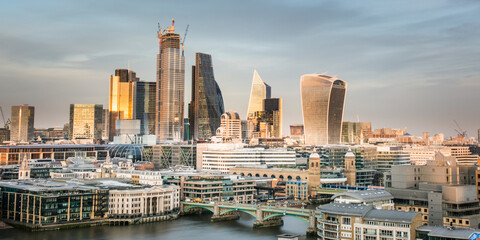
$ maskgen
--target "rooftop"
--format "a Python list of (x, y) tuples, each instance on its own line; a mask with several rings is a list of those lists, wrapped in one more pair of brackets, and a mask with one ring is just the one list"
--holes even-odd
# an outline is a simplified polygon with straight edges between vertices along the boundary
[(451, 227), (429, 226), (422, 225), (422, 226), (417, 227), (417, 231), (428, 232), (428, 236), (433, 237), (444, 237), (454, 239), (470, 239), (470, 236), (475, 233), (480, 234), (480, 229), (462, 228)]

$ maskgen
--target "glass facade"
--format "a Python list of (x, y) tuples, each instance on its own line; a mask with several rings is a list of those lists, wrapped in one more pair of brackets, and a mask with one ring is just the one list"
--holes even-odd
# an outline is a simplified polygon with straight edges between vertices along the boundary
[(211, 55), (200, 53), (196, 53), (196, 64), (192, 72), (194, 75), (192, 78), (192, 102), (190, 105), (190, 113), (189, 118), (194, 120), (191, 123), (191, 133), (192, 139), (208, 139), (211, 137), (216, 135), (216, 131), (220, 126), (221, 116), (224, 112), (224, 105), (221, 91), (214, 77)]
[(254, 73), (251, 90), (249, 104), (248, 108), (247, 119), (255, 114), (255, 112), (264, 110), (263, 109), (263, 100), (266, 99), (271, 98), (271, 88), (268, 84), (264, 83), (255, 69)]
[(302, 109), (305, 134), (305, 144), (316, 145), (336, 144), (340, 143), (341, 132), (344, 104), (346, 92), (346, 82), (342, 80), (326, 75), (310, 74), (301, 76), (301, 91)]
[(25, 105), (19, 106), (12, 106), (11, 111), (10, 140), (16, 142), (27, 142), (33, 139), (34, 133), (34, 116), (35, 108), (32, 106)]
[(157, 56), (157, 89), (155, 134), (157, 137), (157, 142), (162, 142), (171, 140), (175, 141), (179, 141), (183, 140), (184, 114), (184, 109), (185, 59), (183, 55), (180, 55), (181, 51), (180, 46), (180, 35), (174, 32), (174, 25), (167, 27), (164, 33), (159, 33), (160, 45), (160, 50)]
[(155, 116), (156, 86), (156, 82), (148, 82), (140, 81), (134, 83), (134, 105), (133, 112), (134, 118), (141, 121), (141, 135), (155, 135)]
[(136, 82), (140, 79), (136, 77), (136, 73), (127, 69), (115, 69), (115, 76), (110, 76), (110, 85), (109, 108), (109, 140), (112, 141), (114, 136), (117, 136), (115, 131), (116, 127), (116, 120), (123, 119), (133, 119), (134, 115), (133, 116), (134, 103), (133, 105), (134, 94), (133, 87), (135, 82)]
[(103, 105), (99, 104), (71, 104), (70, 107), (69, 139), (102, 139), (103, 125)]

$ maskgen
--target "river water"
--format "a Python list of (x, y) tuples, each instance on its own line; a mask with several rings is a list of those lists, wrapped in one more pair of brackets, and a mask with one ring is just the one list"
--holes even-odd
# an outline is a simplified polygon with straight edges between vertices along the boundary
[(272, 240), (277, 239), (276, 235), (285, 233), (302, 235), (299, 239), (306, 239), (305, 234), (308, 227), (307, 223), (297, 218), (289, 216), (283, 217), (284, 225), (280, 227), (274, 227), (259, 229), (253, 229), (254, 218), (246, 213), (240, 213), (240, 219), (231, 221), (210, 223), (210, 214), (183, 216), (176, 220), (163, 222), (147, 223), (138, 225), (118, 226), (103, 226), (55, 231), (37, 232), (32, 232), (16, 229), (10, 229), (0, 230), (0, 239), (16, 240), (17, 239), (28, 240), (32, 239), (37, 240), (124, 240), (130, 239), (139, 240), (188, 240), (192, 239), (235, 240), (255, 239), (256, 240)]

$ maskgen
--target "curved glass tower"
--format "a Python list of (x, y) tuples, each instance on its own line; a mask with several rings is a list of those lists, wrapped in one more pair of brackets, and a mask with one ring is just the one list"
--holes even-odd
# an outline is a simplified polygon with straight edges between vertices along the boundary
[(301, 76), (300, 82), (303, 119), (304, 123), (305, 140), (305, 144), (316, 145), (338, 144), (340, 143), (343, 114), (347, 83), (341, 79), (323, 74), (308, 74)]
[(196, 53), (196, 65), (192, 68), (192, 72), (194, 75), (192, 79), (192, 100), (190, 108), (190, 117), (189, 115), (192, 139), (196, 140), (201, 139), (205, 140), (210, 138), (216, 134), (216, 130), (220, 127), (221, 120), (221, 116), (224, 112), (224, 104), (221, 91), (214, 77), (211, 55), (202, 53)]

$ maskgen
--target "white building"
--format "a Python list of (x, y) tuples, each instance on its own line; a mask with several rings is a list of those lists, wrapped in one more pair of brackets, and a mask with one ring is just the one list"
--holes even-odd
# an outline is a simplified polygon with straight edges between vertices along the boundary
[(230, 112), (226, 112), (221, 115), (221, 125), (217, 130), (216, 134), (217, 136), (222, 138), (224, 142), (241, 142), (242, 138), (242, 126), (240, 117), (238, 113), (237, 112), (229, 111)]
[(403, 151), (402, 147), (398, 146), (380, 146), (382, 147), (377, 147), (377, 157), (376, 170), (383, 172), (388, 171), (390, 170), (392, 165), (410, 165), (410, 155), (407, 153)]
[(202, 152), (202, 170), (208, 170), (219, 171), (228, 175), (230, 168), (240, 165), (245, 166), (263, 165), (274, 166), (296, 166), (296, 155), (295, 151), (289, 151), (285, 149), (275, 149), (253, 148), (242, 148), (244, 149), (226, 150), (207, 150)]
[(410, 154), (410, 162), (414, 165), (426, 165), (428, 161), (432, 161), (435, 160), (435, 155), (437, 151), (438, 151), (445, 155), (450, 155), (450, 149), (446, 147), (440, 146), (414, 146), (412, 147), (408, 147), (403, 150), (406, 153)]
[(111, 190), (109, 192), (109, 216), (115, 218), (128, 218), (152, 216), (165, 214), (178, 209), (180, 206), (180, 189), (178, 186), (171, 185), (167, 186), (157, 186), (146, 188), (133, 189), (131, 188)]
[(129, 170), (113, 170), (114, 174), (115, 174), (116, 178), (125, 179), (130, 179), (135, 182), (139, 181), (138, 182), (138, 184), (145, 185), (156, 186), (163, 185), (163, 181), (161, 173), (158, 171), (151, 171)]

